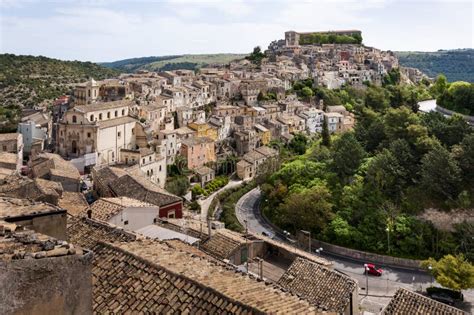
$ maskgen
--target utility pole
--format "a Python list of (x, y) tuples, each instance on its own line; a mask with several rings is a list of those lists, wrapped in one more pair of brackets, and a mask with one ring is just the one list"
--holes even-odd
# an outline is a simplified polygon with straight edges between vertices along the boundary
[(301, 230), (302, 233), (308, 236), (308, 252), (311, 253), (311, 232), (309, 231)]
[(244, 220), (245, 224), (246, 232), (245, 238), (246, 242), (246, 249), (247, 253), (246, 262), (246, 270), (248, 274), (249, 272), (249, 251), (248, 234), (248, 221), (246, 220)]
[(366, 275), (366, 297), (368, 294), (368, 273), (369, 269), (367, 264), (364, 264), (365, 271)]

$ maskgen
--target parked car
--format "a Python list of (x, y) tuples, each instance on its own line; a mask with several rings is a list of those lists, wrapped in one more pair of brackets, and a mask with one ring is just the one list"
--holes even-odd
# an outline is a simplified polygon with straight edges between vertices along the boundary
[(371, 275), (377, 276), (381, 276), (383, 272), (384, 271), (380, 268), (378, 268), (373, 264), (365, 264), (366, 267), (364, 273), (367, 273)]
[(429, 297), (435, 300), (446, 304), (453, 305), (454, 305), (456, 300), (463, 301), (464, 299), (463, 295), (461, 292), (443, 288), (435, 287), (431, 287), (426, 289)]
[(450, 306), (454, 305), (455, 300), (447, 294), (445, 293), (434, 293), (431, 295), (430, 296), (432, 299), (445, 304), (452, 305)]

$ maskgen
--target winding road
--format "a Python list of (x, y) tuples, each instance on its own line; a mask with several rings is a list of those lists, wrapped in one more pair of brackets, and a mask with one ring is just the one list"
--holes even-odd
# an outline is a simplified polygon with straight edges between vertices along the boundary
[[(357, 280), (361, 289), (360, 293), (362, 296), (366, 294), (367, 280), (368, 282), (368, 295), (367, 299), (372, 299), (372, 304), (378, 309), (388, 303), (388, 299), (384, 298), (392, 296), (399, 287), (403, 287), (415, 291), (423, 290), (432, 284), (432, 277), (427, 273), (420, 271), (408, 269), (390, 267), (379, 265), (385, 271), (381, 277), (365, 276), (363, 263), (369, 263), (351, 258), (338, 256), (325, 252), (323, 248), (321, 255), (333, 263), (333, 268)], [(284, 242), (289, 242), (270, 226), (261, 216), (259, 207), (261, 195), (259, 188), (255, 188), (243, 196), (236, 204), (236, 215), (240, 223), (245, 226), (247, 224), (248, 231), (259, 234), (263, 232), (277, 240)], [(463, 292), (467, 301), (467, 308), (474, 304), (474, 289)]]

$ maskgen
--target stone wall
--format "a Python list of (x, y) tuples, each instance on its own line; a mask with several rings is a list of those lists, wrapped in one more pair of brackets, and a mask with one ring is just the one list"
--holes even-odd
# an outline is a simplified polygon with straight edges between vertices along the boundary
[[(410, 269), (423, 270), (420, 266), (420, 261), (417, 260), (401, 258), (371, 253), (339, 246), (331, 244), (314, 239), (312, 239), (311, 242), (312, 251), (318, 248), (322, 247), (323, 251), (334, 255), (361, 261), (361, 264), (366, 263), (374, 263), (379, 265), (405, 268)], [(308, 249), (308, 236), (298, 231), (296, 237), (299, 245), (303, 248)]]
[(12, 219), (6, 218), (5, 221), (13, 223), (35, 231), (55, 238), (61, 240), (66, 240), (67, 238), (66, 234), (67, 216), (66, 211), (61, 211), (56, 213), (51, 214), (27, 216), (23, 217), (13, 218)]
[(22, 259), (6, 261), (0, 261), (0, 314), (43, 314), (47, 315), (58, 314), (92, 314), (92, 252), (87, 252), (83, 255), (71, 255), (39, 259)]
[[(420, 261), (416, 260), (395, 257), (371, 253), (357, 250), (343, 247), (331, 244), (314, 239), (312, 239), (311, 242), (312, 253), (316, 249), (322, 247), (324, 252), (334, 255), (361, 261), (361, 264), (366, 263), (372, 263), (387, 266), (419, 270), (423, 270), (420, 266)], [(296, 240), (299, 247), (304, 250), (307, 250), (309, 245), (308, 236), (299, 231), (297, 231)], [(265, 222), (270, 225), (279, 237), (284, 238), (286, 236), (282, 233), (281, 229), (268, 220), (262, 213), (262, 217)]]
[(448, 109), (442, 107), (438, 105), (436, 105), (436, 111), (437, 111), (443, 114), (451, 116), (455, 114), (460, 115), (467, 121), (472, 124), (474, 124), (474, 116), (464, 115)]

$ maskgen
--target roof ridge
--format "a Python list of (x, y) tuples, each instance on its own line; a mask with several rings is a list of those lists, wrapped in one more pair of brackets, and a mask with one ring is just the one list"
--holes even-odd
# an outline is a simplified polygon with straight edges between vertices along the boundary
[[(189, 277), (179, 273), (177, 273), (165, 267), (153, 262), (134, 253), (120, 247), (114, 245), (110, 243), (99, 241), (95, 247), (94, 245), (94, 249), (99, 246), (103, 246), (120, 252), (124, 254), (132, 257), (145, 264), (157, 269), (162, 270), (178, 278), (183, 279), (190, 282), (198, 287), (211, 292), (224, 298), (244, 308), (249, 309), (257, 314), (263, 314), (263, 312), (250, 305), (244, 304), (225, 294), (220, 292), (215, 289)], [(168, 246), (172, 250), (176, 250), (165, 243), (156, 241), (158, 243), (162, 245)], [(179, 250), (183, 253), (187, 255), (194, 256), (187, 252)], [(211, 262), (211, 261), (207, 259), (205, 260)]]

